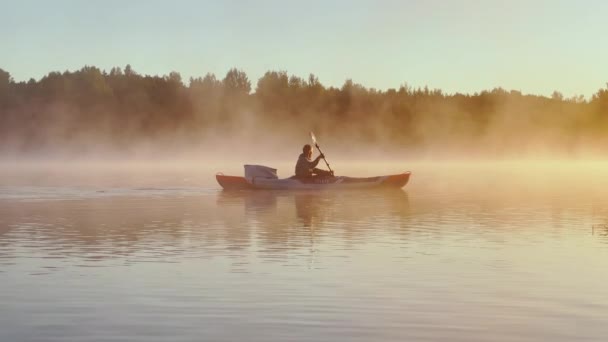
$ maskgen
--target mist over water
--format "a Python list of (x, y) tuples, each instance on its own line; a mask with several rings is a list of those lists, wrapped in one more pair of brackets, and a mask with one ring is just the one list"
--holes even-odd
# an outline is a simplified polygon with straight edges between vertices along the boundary
[[(597, 81), (608, 51), (600, 43), (606, 28), (599, 2), (573, 6), (561, 3), (428, 2), (321, 4), (294, 9), (294, 5), (194, 2), (188, 4), (95, 6), (58, 1), (49, 6), (12, 3), (0, 21), (3, 52), (0, 64), (0, 342), (67, 341), (81, 342), (218, 341), (606, 341), (608, 333), (608, 88)], [(366, 177), (411, 172), (410, 182), (401, 190), (350, 191), (222, 191), (215, 174), (242, 176), (244, 163), (276, 167), (280, 178), (290, 177), (312, 130), (337, 176)], [(524, 93), (523, 88), (546, 92), (552, 84), (572, 90), (601, 86), (584, 94)], [(293, 71), (269, 70), (255, 80), (262, 66), (289, 66)], [(239, 62), (251, 69), (226, 68), (226, 62)], [(89, 65), (73, 67), (87, 59), (110, 69)], [(424, 87), (424, 80), (453, 90)], [(191, 78), (166, 68), (173, 63)], [(110, 66), (123, 60), (141, 65)], [(366, 79), (349, 79), (346, 69)], [(42, 75), (37, 79), (23, 80), (25, 74)], [(489, 88), (459, 92), (483, 84)], [(518, 83), (523, 89), (503, 88)]]
[[(242, 70), (231, 69), (221, 81), (211, 74), (184, 82), (176, 71), (164, 76), (140, 75), (129, 66), (106, 72), (90, 66), (74, 72), (50, 73), (41, 79), (18, 83), (0, 69), (0, 341), (193, 341), (305, 341), (447, 340), (458, 341), (601, 341), (608, 333), (608, 295), (605, 262), (608, 252), (608, 166), (605, 162), (608, 90), (601, 89), (590, 97), (536, 96), (498, 88), (473, 94), (452, 94), (402, 85), (398, 89), (376, 90), (347, 80), (341, 88), (323, 86), (313, 74), (306, 79), (271, 70), (253, 85)], [(370, 192), (360, 191), (221, 191), (214, 174), (243, 175), (244, 163), (276, 167), (280, 178), (291, 177), (303, 144), (310, 143), (309, 131), (313, 131), (337, 175), (368, 177), (412, 171), (410, 183), (402, 190)]]
[[(133, 341), (250, 340), (254, 341), (317, 340), (350, 341), (391, 340), (524, 341), (602, 341), (607, 333), (608, 294), (605, 261), (608, 256), (608, 164), (601, 162), (451, 162), (347, 163), (338, 159), (331, 164), (341, 174), (366, 176), (412, 170), (412, 180), (403, 190), (374, 192), (322, 192), (298, 191), (225, 192), (214, 182), (214, 172), (242, 175), (242, 164), (229, 162), (149, 162), (80, 164), (70, 163), (4, 165), (0, 172), (0, 305), (0, 340), (5, 341)], [(281, 176), (291, 175), (294, 162), (259, 162), (278, 168)], [(253, 162), (265, 159), (252, 154)]]
[(209, 160), (263, 151), (274, 156), (288, 152), (308, 141), (308, 131), (315, 131), (321, 142), (332, 147), (333, 152), (347, 158), (380, 154), (390, 157), (404, 154), (411, 158), (477, 158), (536, 158), (603, 159), (608, 146), (607, 129), (608, 89), (600, 89), (594, 94), (565, 97), (557, 90), (549, 97), (498, 88), (484, 90), (473, 94), (445, 93), (440, 89), (413, 88), (404, 83), (381, 91), (347, 79), (341, 87), (327, 87), (313, 74), (303, 77), (282, 71), (269, 71), (257, 80), (250, 80), (245, 71), (233, 68), (221, 79), (211, 73), (185, 81), (175, 70), (167, 75), (141, 75), (128, 65), (104, 70), (89, 65), (75, 71), (51, 72), (38, 80), (17, 83), (8, 72), (0, 69), (0, 159), (96, 158), (101, 159), (205, 158)]

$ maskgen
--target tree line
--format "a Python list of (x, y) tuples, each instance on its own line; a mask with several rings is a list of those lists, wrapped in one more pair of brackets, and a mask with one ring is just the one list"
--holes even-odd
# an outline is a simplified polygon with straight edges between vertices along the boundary
[(331, 136), (337, 141), (355, 138), (359, 141), (396, 149), (444, 152), (456, 151), (475, 154), (516, 155), (531, 151), (545, 152), (558, 151), (563, 154), (600, 153), (608, 148), (608, 88), (599, 90), (588, 99), (581, 96), (566, 98), (557, 91), (548, 97), (497, 88), (472, 94), (446, 93), (438, 89), (413, 88), (405, 84), (397, 88), (377, 91), (347, 79), (341, 87), (324, 86), (314, 74), (303, 78), (280, 71), (267, 71), (254, 85), (243, 70), (230, 69), (221, 80), (211, 73), (184, 81), (179, 73), (173, 71), (167, 75), (142, 75), (128, 65), (123, 68), (115, 67), (107, 71), (88, 65), (76, 71), (52, 72), (38, 80), (17, 83), (7, 71), (0, 69), (0, 153), (22, 155), (63, 151), (76, 154), (104, 150), (124, 151), (137, 144), (143, 143), (168, 148), (200, 144), (212, 138), (239, 139), (253, 135), (242, 135), (246, 130), (259, 130), (282, 137), (306, 134), (311, 130)]

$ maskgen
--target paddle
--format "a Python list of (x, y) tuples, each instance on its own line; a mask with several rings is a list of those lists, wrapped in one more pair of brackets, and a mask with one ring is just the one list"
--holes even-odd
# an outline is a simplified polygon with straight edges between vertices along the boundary
[(310, 135), (315, 146), (319, 152), (323, 155), (323, 159), (328, 168), (332, 175), (333, 175), (333, 171), (330, 166), (325, 157), (318, 144), (315, 136), (313, 132), (311, 130)]

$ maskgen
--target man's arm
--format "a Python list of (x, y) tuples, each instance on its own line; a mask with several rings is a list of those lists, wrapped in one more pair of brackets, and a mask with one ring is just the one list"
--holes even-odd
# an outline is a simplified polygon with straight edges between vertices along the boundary
[(313, 161), (312, 161), (310, 165), (311, 165), (311, 169), (315, 168), (318, 164), (321, 158), (325, 157), (323, 156), (325, 155), (321, 154)]

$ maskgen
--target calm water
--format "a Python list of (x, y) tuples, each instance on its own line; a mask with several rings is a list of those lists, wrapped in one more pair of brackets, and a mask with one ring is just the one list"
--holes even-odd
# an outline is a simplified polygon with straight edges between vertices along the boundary
[[(378, 192), (222, 192), (214, 182), (211, 171), (176, 167), (145, 173), (121, 169), (67, 172), (63, 167), (4, 169), (0, 183), (0, 341), (473, 341), (606, 341), (608, 332), (608, 164), (540, 164), (510, 163), (475, 165), (456, 164), (410, 165), (414, 177), (403, 190)], [(381, 174), (402, 169), (379, 164), (374, 170), (350, 169), (352, 175)]]

